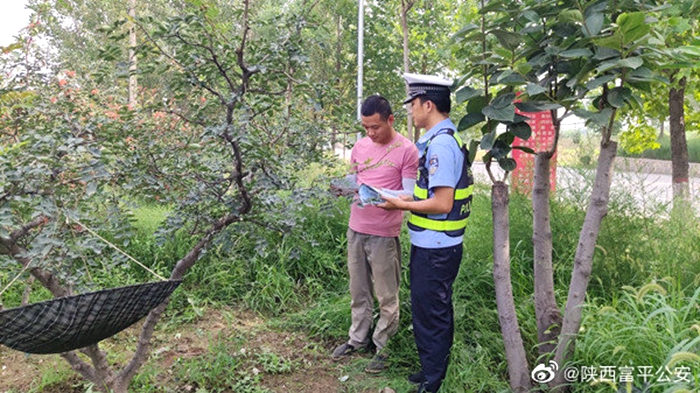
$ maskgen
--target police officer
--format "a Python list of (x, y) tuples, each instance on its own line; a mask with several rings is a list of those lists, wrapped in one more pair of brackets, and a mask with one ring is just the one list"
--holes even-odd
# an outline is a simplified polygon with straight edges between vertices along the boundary
[(409, 85), (409, 92), (404, 104), (409, 104), (415, 126), (427, 130), (416, 144), (420, 156), (417, 180), (412, 198), (385, 198), (386, 202), (377, 206), (391, 210), (395, 209), (412, 211), (408, 223), (411, 242), (410, 269), (412, 318), (415, 339), (421, 364), (421, 371), (410, 376), (409, 380), (419, 385), (418, 393), (438, 391), (446, 374), (454, 332), (454, 324), (452, 300), (452, 286), (458, 272), (463, 252), (463, 234), (471, 208), (472, 178), (466, 148), (449, 116), (451, 107), (450, 92), (451, 81), (434, 76), (406, 73), (404, 77)]

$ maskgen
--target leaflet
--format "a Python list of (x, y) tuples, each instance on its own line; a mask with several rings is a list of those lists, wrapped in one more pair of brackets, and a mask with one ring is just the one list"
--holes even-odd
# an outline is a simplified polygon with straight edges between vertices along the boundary
[(384, 197), (390, 197), (397, 198), (405, 192), (401, 190), (391, 190), (383, 188), (376, 188), (363, 183), (359, 186), (358, 193), (359, 198), (360, 202), (360, 206), (371, 205), (376, 205), (385, 202)]

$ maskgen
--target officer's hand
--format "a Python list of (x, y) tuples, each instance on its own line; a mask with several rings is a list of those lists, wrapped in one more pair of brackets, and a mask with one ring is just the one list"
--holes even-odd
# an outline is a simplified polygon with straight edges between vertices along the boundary
[(385, 202), (375, 205), (386, 210), (407, 210), (405, 202), (413, 201), (413, 197), (409, 195), (402, 195), (397, 198), (384, 196), (383, 198)]

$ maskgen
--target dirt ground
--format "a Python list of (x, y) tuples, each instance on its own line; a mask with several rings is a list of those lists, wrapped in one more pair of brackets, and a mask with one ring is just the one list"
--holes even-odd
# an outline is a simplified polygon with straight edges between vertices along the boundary
[[(195, 323), (157, 330), (152, 343), (151, 357), (139, 372), (148, 374), (151, 387), (148, 391), (169, 392), (207, 392), (215, 390), (200, 390), (196, 383), (183, 381), (175, 371), (177, 364), (194, 359), (210, 359), (212, 348), (222, 343), (240, 365), (235, 367), (238, 374), (259, 380), (259, 387), (277, 393), (298, 393), (345, 392), (344, 379), (346, 361), (340, 362), (333, 361), (329, 355), (334, 343), (318, 343), (308, 339), (304, 334), (269, 328), (262, 318), (251, 312), (231, 310), (210, 310)], [(0, 393), (18, 393), (37, 392), (60, 393), (84, 392), (86, 388), (81, 379), (59, 355), (28, 355), (0, 346)], [(118, 354), (109, 361), (123, 365), (130, 357), (139, 330), (137, 325), (101, 343), (100, 347), (108, 352)], [(261, 361), (265, 357), (278, 361), (276, 370), (268, 373)], [(233, 388), (223, 388), (225, 392), (233, 392)], [(204, 360), (201, 367), (207, 367), (208, 360)], [(364, 391), (376, 393), (376, 389)], [(160, 389), (151, 389), (156, 385)]]

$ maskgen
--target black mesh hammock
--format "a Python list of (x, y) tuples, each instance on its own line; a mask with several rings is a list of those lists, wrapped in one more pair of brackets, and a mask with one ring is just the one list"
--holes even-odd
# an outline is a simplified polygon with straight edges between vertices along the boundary
[(157, 282), (114, 288), (72, 296), (67, 296), (25, 306), (0, 311), (0, 343), (10, 348), (27, 353), (42, 354), (62, 353), (91, 345), (118, 333), (135, 323), (164, 301), (177, 288), (181, 281), (166, 280)]
[(163, 281), (114, 288), (70, 296), (66, 296), (24, 306), (0, 311), (0, 344), (22, 352), (38, 354), (46, 354), (61, 353), (89, 346), (118, 333), (132, 325), (145, 316), (153, 309), (165, 301), (180, 284), (182, 280), (167, 280), (137, 261), (78, 221), (74, 219), (88, 231), (125, 255)]

